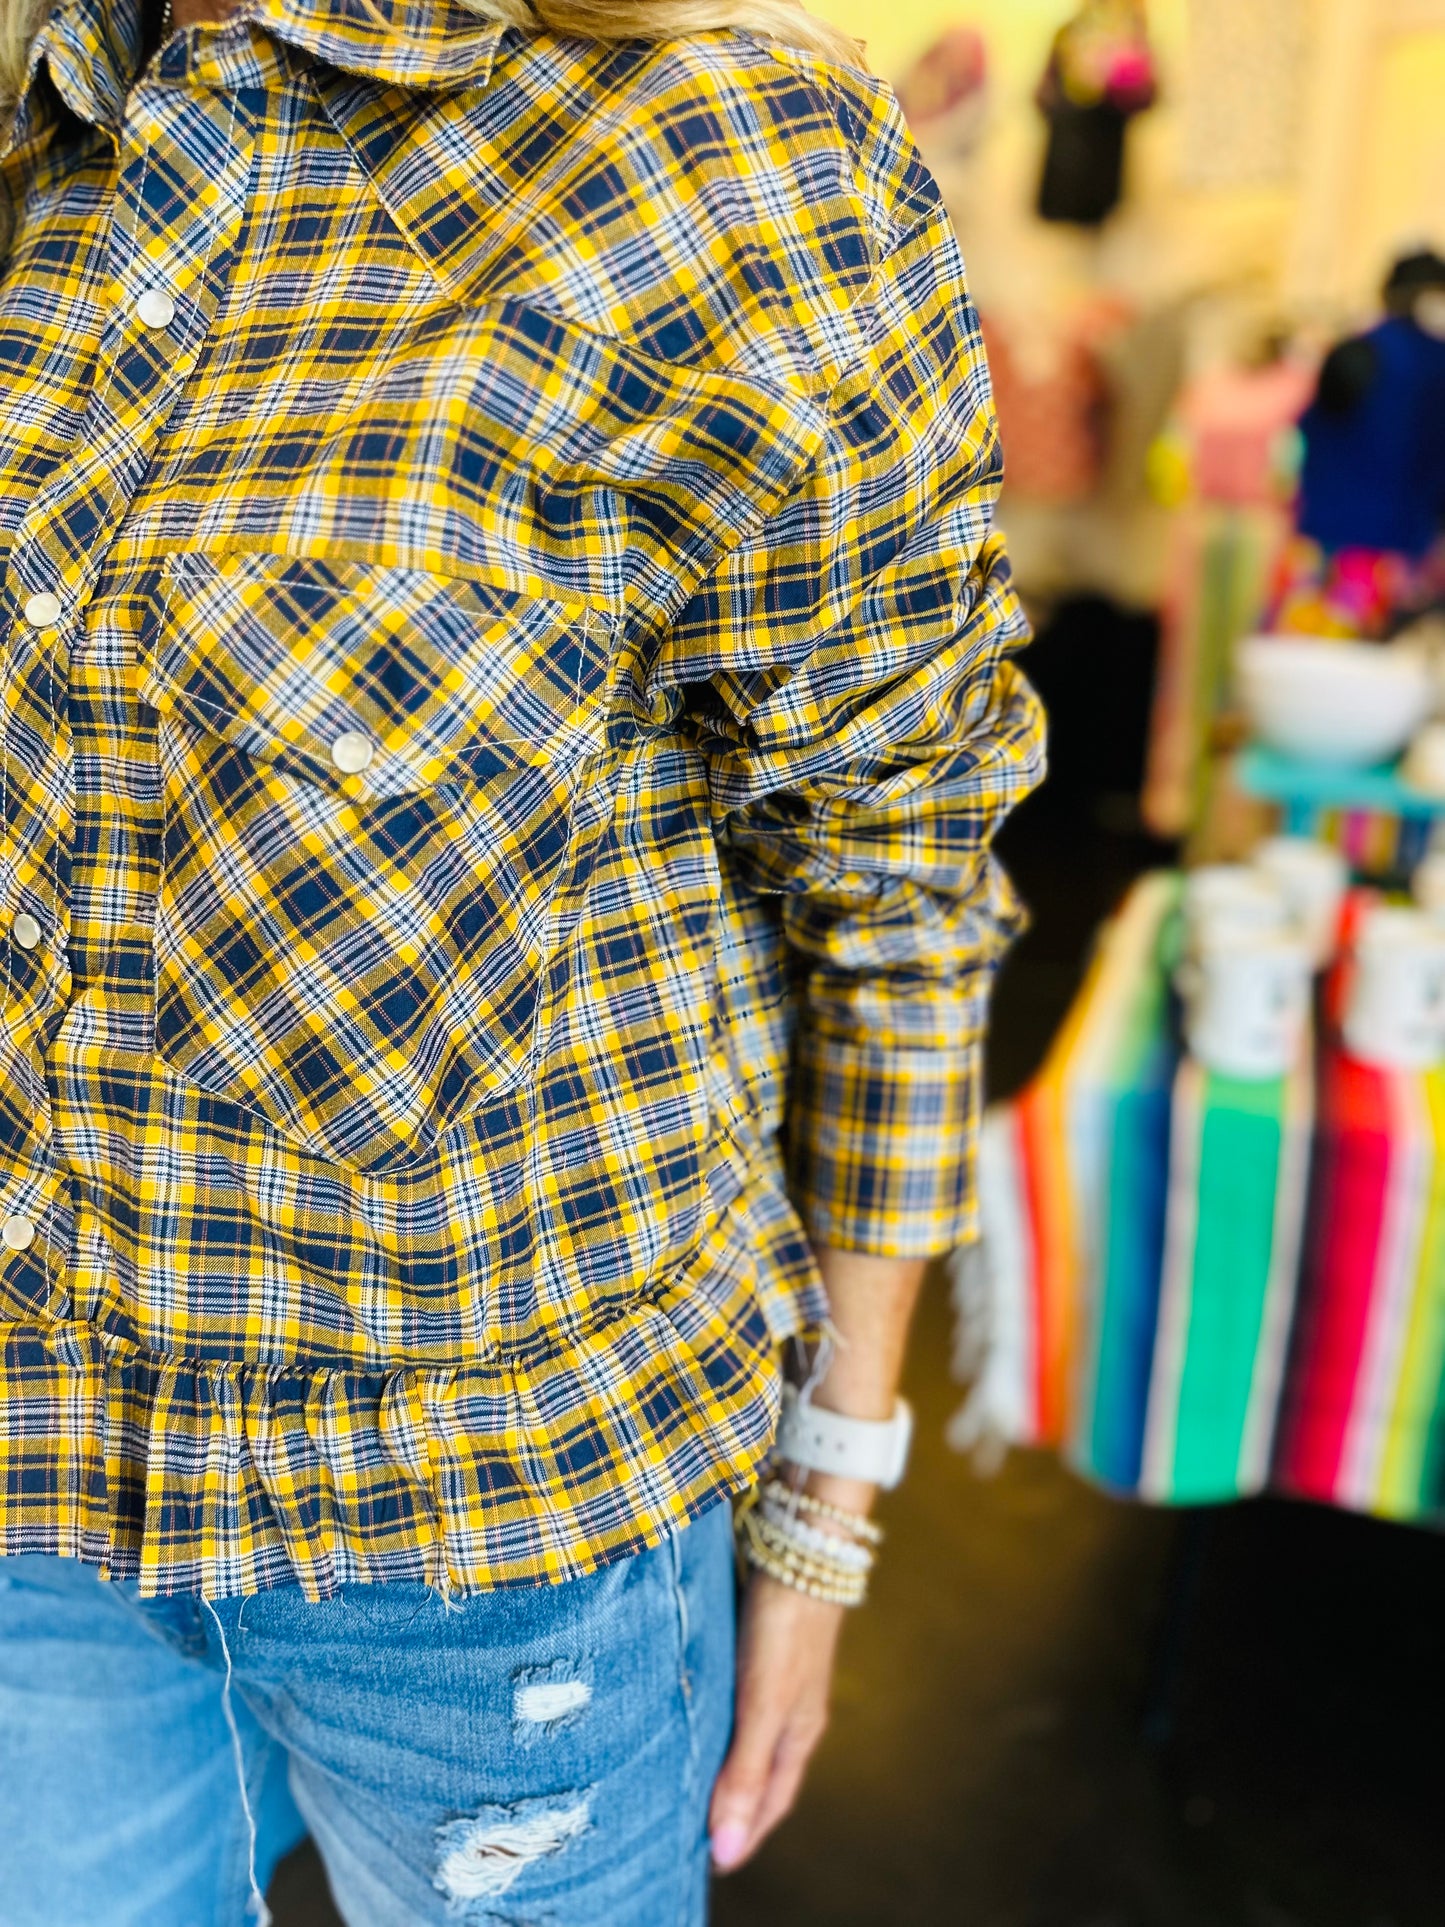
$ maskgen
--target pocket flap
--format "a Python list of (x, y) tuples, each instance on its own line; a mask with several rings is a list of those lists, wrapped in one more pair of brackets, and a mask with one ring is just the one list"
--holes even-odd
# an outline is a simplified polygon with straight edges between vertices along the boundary
[(184, 553), (167, 558), (159, 613), (142, 649), (140, 696), (160, 710), (352, 799), (407, 794), (452, 779), (485, 779), (511, 768), (568, 766), (602, 744), (613, 625), (592, 607), (396, 566), (265, 555)]

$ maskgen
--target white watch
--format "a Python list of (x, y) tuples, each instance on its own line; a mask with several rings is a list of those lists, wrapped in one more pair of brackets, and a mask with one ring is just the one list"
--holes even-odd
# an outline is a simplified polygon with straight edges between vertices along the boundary
[(891, 1419), (883, 1421), (858, 1420), (815, 1405), (800, 1396), (794, 1385), (783, 1385), (782, 1412), (776, 1444), (777, 1454), (797, 1467), (825, 1472), (891, 1489), (898, 1485), (906, 1469), (913, 1427), (912, 1409), (903, 1398), (897, 1399)]

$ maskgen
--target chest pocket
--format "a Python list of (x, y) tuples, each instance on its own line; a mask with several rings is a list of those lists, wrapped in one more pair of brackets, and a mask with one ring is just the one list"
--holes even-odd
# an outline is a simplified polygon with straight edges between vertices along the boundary
[(157, 1052), (188, 1081), (257, 1112), (306, 1150), (360, 1171), (379, 1172), (412, 1163), (449, 1125), (525, 1078), (538, 1048), (540, 987), (570, 910), (579, 903), (607, 807), (605, 733), (611, 626), (593, 610), (405, 569), (255, 556), (182, 555), (169, 559), (160, 614), (141, 654), (140, 697), (158, 711), (164, 831), (155, 932)]

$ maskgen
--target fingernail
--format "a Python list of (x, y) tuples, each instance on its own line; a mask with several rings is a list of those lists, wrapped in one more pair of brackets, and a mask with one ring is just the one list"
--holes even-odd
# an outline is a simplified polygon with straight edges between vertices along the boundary
[(743, 1856), (747, 1842), (747, 1829), (736, 1823), (726, 1823), (716, 1829), (711, 1838), (711, 1852), (714, 1863), (720, 1870), (727, 1870), (739, 1862)]

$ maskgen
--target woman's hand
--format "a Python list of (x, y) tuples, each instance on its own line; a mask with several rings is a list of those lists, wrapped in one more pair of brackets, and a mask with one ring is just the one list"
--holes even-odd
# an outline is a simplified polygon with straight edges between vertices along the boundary
[(812, 1754), (826, 1726), (836, 1646), (845, 1608), (826, 1604), (755, 1571), (746, 1589), (739, 1635), (735, 1724), (731, 1747), (715, 1786), (709, 1811), (714, 1864), (724, 1872), (741, 1865), (793, 1806)]

